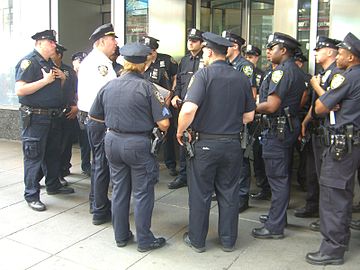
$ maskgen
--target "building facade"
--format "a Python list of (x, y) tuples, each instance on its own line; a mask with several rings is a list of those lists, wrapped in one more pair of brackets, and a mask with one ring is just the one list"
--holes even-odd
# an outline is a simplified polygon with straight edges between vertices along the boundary
[[(297, 38), (301, 42), (304, 53), (308, 55), (309, 62), (306, 68), (309, 72), (313, 72), (315, 68), (312, 50), (315, 46), (317, 35), (324, 35), (334, 38), (341, 39), (350, 31), (360, 37), (360, 18), (356, 13), (358, 0), (60, 0), (37, 0), (34, 6), (34, 1), (22, 0), (0, 0), (0, 57), (2, 61), (0, 69), (0, 124), (7, 121), (2, 110), (17, 110), (18, 102), (14, 92), (14, 68), (18, 60), (29, 52), (33, 47), (34, 43), (30, 37), (35, 32), (47, 29), (55, 29), (58, 34), (58, 41), (68, 49), (64, 56), (65, 63), (70, 63), (70, 56), (77, 51), (88, 51), (92, 49), (88, 39), (93, 30), (103, 23), (110, 22), (114, 24), (120, 46), (129, 41), (136, 41), (140, 35), (148, 34), (160, 40), (159, 52), (167, 53), (179, 59), (185, 54), (186, 42), (186, 30), (191, 27), (195, 27), (205, 31), (210, 31), (218, 34), (225, 30), (229, 30), (242, 36), (250, 43), (262, 49), (264, 56), (267, 37), (271, 32), (278, 31), (287, 33)], [(267, 64), (265, 57), (260, 62), (261, 68)]]

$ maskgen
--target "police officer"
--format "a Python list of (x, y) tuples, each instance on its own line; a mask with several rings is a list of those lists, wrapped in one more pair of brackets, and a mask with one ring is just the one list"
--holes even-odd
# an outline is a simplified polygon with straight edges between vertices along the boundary
[(257, 95), (261, 84), (264, 73), (264, 71), (257, 67), (257, 64), (260, 58), (261, 54), (261, 50), (257, 47), (253, 45), (249, 44), (243, 48), (244, 52), (245, 59), (252, 63), (254, 66), (254, 76), (255, 76)]
[[(245, 44), (245, 40), (241, 37), (235, 34), (228, 31), (223, 31), (221, 36), (232, 42), (233, 46), (229, 47), (226, 55), (229, 62), (236, 70), (241, 72), (247, 76), (250, 82), (252, 89), (253, 97), (256, 98), (256, 83), (254, 71), (254, 65), (243, 57), (241, 54), (242, 49), (240, 48)], [(250, 161), (248, 157), (243, 157), (243, 163), (242, 174), (240, 180), (240, 190), (239, 194), (240, 198), (239, 207), (239, 214), (249, 208), (248, 199), (249, 201), (249, 193), (251, 177), (250, 165)], [(247, 136), (246, 134), (243, 136)]]
[(120, 75), (121, 71), (123, 67), (120, 63), (117, 62), (117, 58), (118, 58), (120, 54), (119, 49), (120, 49), (119, 46), (117, 46), (113, 55), (110, 56), (110, 60), (112, 61), (113, 68), (118, 78)]
[(34, 51), (29, 54), (19, 61), (15, 68), (15, 91), (19, 99), (22, 122), (22, 132), (21, 136), (23, 144), (24, 162), (24, 176), (25, 190), (24, 195), (29, 207), (36, 211), (42, 211), (46, 210), (46, 206), (40, 200), (40, 181), (44, 172), (45, 176), (46, 191), (49, 195), (74, 193), (74, 189), (62, 185), (59, 180), (60, 164), (60, 160), (57, 155), (60, 151), (61, 129), (60, 120), (63, 110), (63, 106), (62, 85), (64, 85), (66, 79), (64, 73), (54, 65), (50, 58), (55, 54), (56, 46), (56, 32), (52, 30), (46, 30), (32, 35), (32, 39), (36, 40)]
[(306, 87), (303, 74), (299, 68), (294, 62), (293, 56), (296, 49), (300, 46), (299, 42), (290, 36), (279, 32), (276, 32), (269, 36), (268, 45), (271, 50), (271, 60), (278, 65), (272, 74), (267, 96), (267, 100), (258, 104), (256, 110), (259, 113), (266, 114), (268, 124), (262, 134), (263, 156), (265, 164), (266, 174), (270, 184), (272, 194), (271, 205), (268, 217), (263, 227), (253, 229), (252, 234), (255, 238), (268, 239), (272, 238), (279, 239), (284, 237), (283, 231), (286, 224), (286, 211), (289, 201), (290, 190), (289, 161), (293, 146), (298, 136), (300, 129), (300, 123), (297, 115), (300, 107), (301, 98)]
[(79, 71), (80, 64), (84, 59), (87, 55), (87, 53), (85, 52), (78, 51), (80, 52), (77, 52), (73, 54), (71, 59), (72, 61), (73, 68), (76, 73), (77, 75), (78, 73), (78, 69)]
[(350, 225), (354, 185), (354, 176), (360, 164), (359, 132), (360, 128), (360, 97), (359, 93), (360, 89), (360, 40), (353, 33), (348, 33), (341, 44), (338, 53), (336, 63), (339, 68), (346, 69), (344, 73), (334, 75), (330, 84), (330, 90), (326, 92), (318, 98), (315, 104), (315, 114), (328, 114), (338, 104), (339, 108), (335, 113), (335, 118), (325, 122), (325, 126), (329, 130), (331, 138), (330, 145), (325, 147), (323, 154), (320, 177), (319, 181), (320, 185), (320, 230), (323, 236), (319, 251), (306, 254), (306, 262), (318, 265), (339, 264), (343, 264), (344, 260), (344, 254), (349, 244), (350, 234), (349, 223)]
[(62, 130), (61, 153), (60, 181), (63, 185), (67, 185), (67, 181), (63, 177), (70, 174), (71, 162), (70, 164), (72, 153), (72, 146), (73, 140), (76, 134), (77, 124), (77, 114), (78, 110), (77, 105), (77, 76), (74, 70), (69, 66), (63, 63), (62, 60), (64, 52), (67, 50), (64, 46), (60, 44), (56, 44), (56, 52), (53, 56), (52, 59), (54, 63), (58, 68), (62, 70), (66, 77), (66, 79), (63, 88), (63, 97), (65, 108), (65, 112), (62, 116)]
[(116, 78), (116, 74), (113, 68), (112, 62), (109, 57), (114, 54), (117, 46), (116, 36), (114, 30), (113, 25), (109, 23), (101, 26), (96, 29), (89, 38), (93, 45), (93, 49), (83, 61), (80, 66), (78, 77), (78, 93), (79, 99), (78, 104), (81, 116), (85, 119), (85, 124), (88, 134), (89, 143), (93, 154), (92, 165), (90, 201), (90, 210), (93, 214), (92, 224), (97, 225), (105, 223), (111, 220), (111, 204), (108, 198), (108, 191), (110, 178), (108, 164), (105, 155), (103, 141), (106, 129), (104, 122), (93, 119), (87, 119), (87, 114), (95, 98), (101, 87), (111, 80)]
[(105, 137), (105, 149), (109, 162), (113, 186), (112, 199), (112, 219), (116, 242), (118, 247), (124, 247), (133, 237), (129, 223), (130, 196), (133, 192), (134, 206), (134, 213), (138, 247), (139, 253), (162, 247), (166, 242), (164, 238), (155, 238), (150, 229), (151, 225), (151, 219), (154, 203), (154, 185), (158, 182), (159, 174), (159, 167), (155, 157), (150, 152), (150, 136), (155, 124), (164, 132), (169, 128), (170, 111), (165, 105), (164, 99), (152, 83), (145, 79), (142, 75), (145, 69), (145, 62), (151, 50), (147, 46), (137, 43), (129, 43), (121, 48), (120, 52), (124, 57), (124, 69), (121, 76), (105, 85), (100, 91), (90, 111), (90, 118), (104, 119), (108, 130)]
[[(152, 49), (146, 69), (144, 74), (145, 78), (152, 82), (157, 84), (172, 92), (174, 90), (176, 83), (176, 76), (178, 65), (174, 59), (170, 55), (159, 53), (157, 51), (159, 44), (159, 40), (150, 36), (142, 36), (139, 41), (147, 46)], [(170, 120), (170, 126), (166, 135), (163, 147), (164, 151), (164, 160), (165, 164), (168, 169), (171, 176), (176, 176), (178, 173), (176, 169), (175, 139), (175, 124), (172, 117)], [(170, 105), (170, 111), (174, 114), (173, 109)]]
[[(174, 96), (171, 101), (172, 106), (180, 110), (181, 103), (184, 99), (187, 92), (188, 85), (192, 77), (197, 70), (203, 68), (204, 64), (202, 56), (202, 41), (203, 43), (202, 34), (203, 32), (197, 29), (193, 28), (188, 31), (187, 48), (188, 52), (181, 60), (178, 67), (176, 83), (175, 91)], [(168, 189), (175, 189), (183, 187), (187, 185), (186, 162), (186, 152), (184, 147), (180, 145), (179, 157), (180, 161), (179, 174), (175, 179), (168, 184)]]
[[(315, 107), (315, 102), (319, 96), (323, 95), (330, 86), (330, 83), (333, 76), (338, 73), (342, 73), (343, 71), (336, 67), (336, 58), (338, 51), (337, 45), (341, 41), (322, 36), (318, 36), (316, 46), (314, 49), (315, 53), (315, 62), (320, 65), (322, 69), (319, 73), (311, 78), (310, 83), (312, 90), (312, 104), (308, 111), (308, 112), (301, 125), (302, 129), (301, 134), (302, 138), (306, 138), (306, 134), (311, 134), (313, 157), (307, 155), (307, 160), (315, 165), (315, 169), (317, 178), (309, 177), (307, 183), (307, 189), (306, 204), (304, 207), (295, 210), (295, 216), (300, 217), (311, 217), (318, 216), (319, 200), (319, 188), (318, 179), (320, 178), (320, 174), (322, 155), (324, 148), (320, 135), (323, 128), (325, 119), (316, 115), (313, 110)], [(310, 224), (310, 229), (317, 231), (320, 229), (319, 220)]]
[(242, 161), (242, 154), (239, 134), (243, 123), (247, 123), (253, 120), (255, 104), (251, 91), (251, 86), (246, 76), (236, 71), (227, 64), (225, 56), (228, 48), (232, 46), (231, 42), (220, 36), (212, 33), (207, 32), (202, 35), (204, 40), (203, 57), (204, 63), (207, 67), (198, 71), (189, 84), (189, 88), (179, 115), (177, 137), (179, 143), (183, 144), (183, 134), (190, 124), (194, 132), (192, 139), (195, 156), (189, 160), (188, 167), (189, 179), (188, 183), (189, 191), (189, 232), (184, 234), (184, 243), (197, 252), (205, 252), (205, 242), (209, 224), (209, 214), (212, 194), (215, 190), (219, 206), (219, 236), (223, 251), (229, 252), (233, 251), (237, 240), (238, 226), (239, 180)]

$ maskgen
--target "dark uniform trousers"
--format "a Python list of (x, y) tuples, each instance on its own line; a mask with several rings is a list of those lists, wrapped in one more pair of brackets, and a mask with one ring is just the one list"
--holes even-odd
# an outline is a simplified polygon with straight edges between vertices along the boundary
[(253, 144), (253, 165), (256, 182), (257, 186), (261, 188), (263, 192), (270, 192), (270, 188), (268, 180), (266, 176), (265, 167), (264, 161), (262, 155), (262, 146), (258, 137), (257, 135)]
[(22, 130), (22, 136), (24, 159), (24, 173), (25, 191), (24, 196), (26, 201), (30, 202), (39, 200), (40, 187), (39, 183), (44, 173), (45, 177), (45, 182), (47, 191), (54, 191), (62, 187), (61, 183), (59, 182), (60, 160), (58, 155), (61, 149), (59, 143), (62, 137), (60, 118), (43, 115), (33, 114), (31, 117), (31, 124)]
[[(167, 131), (166, 135), (166, 139), (164, 142), (163, 146), (162, 146), (164, 150), (164, 161), (167, 168), (176, 168), (176, 163), (175, 142), (175, 136), (176, 132), (175, 123), (173, 117), (168, 120), (170, 121), (170, 125), (168, 130)], [(173, 116), (174, 114), (174, 110), (172, 106), (170, 106), (170, 110), (172, 114)]]
[(218, 202), (219, 213), (218, 228), (219, 237), (222, 245), (226, 247), (233, 247), (236, 241), (238, 232), (238, 216), (239, 194), (239, 179), (241, 171), (243, 157), (239, 139), (221, 138), (223, 139), (205, 140), (200, 140), (194, 144), (195, 156), (188, 161), (188, 169), (189, 209), (189, 237), (193, 245), (198, 248), (204, 247), (209, 225), (209, 215), (212, 195), (215, 190)]
[(347, 153), (342, 160), (338, 161), (333, 159), (330, 153), (330, 147), (325, 148), (323, 156), (320, 179), (320, 228), (323, 238), (320, 248), (320, 253), (336, 257), (343, 257), (347, 246), (349, 245), (350, 233), (349, 225), (351, 220), (354, 185), (354, 177), (356, 172), (360, 165), (360, 146), (352, 146), (352, 153)]
[(93, 215), (94, 219), (100, 219), (105, 217), (110, 214), (111, 208), (111, 204), (108, 198), (108, 192), (110, 179), (110, 175), (108, 163), (105, 153), (104, 144), (104, 139), (106, 131), (105, 123), (100, 123), (90, 119), (87, 124), (87, 128), (90, 146), (93, 154), (92, 165), (91, 182), (90, 201), (93, 207)]
[(81, 170), (85, 172), (91, 170), (91, 162), (90, 164), (91, 158), (90, 159), (91, 154), (91, 148), (89, 142), (88, 134), (87, 129), (87, 124), (85, 124), (79, 123), (79, 140), (81, 159)]
[(288, 126), (286, 126), (284, 140), (279, 140), (274, 130), (265, 130), (262, 137), (263, 151), (263, 157), (265, 165), (266, 174), (271, 188), (272, 197), (271, 198), (271, 205), (268, 214), (270, 218), (266, 221), (265, 226), (268, 230), (274, 233), (282, 234), (286, 224), (286, 211), (289, 203), (290, 187), (290, 176), (289, 169), (293, 146), (296, 140), (300, 130), (300, 124), (298, 119), (293, 118), (293, 123), (294, 131), (290, 133)]
[[(239, 182), (239, 207), (240, 207), (245, 204), (248, 203), (249, 198), (249, 194), (251, 177), (251, 173), (250, 162), (249, 158), (243, 158), (242, 163), (242, 167), (241, 174)], [(243, 150), (242, 149), (243, 155), (245, 150)]]
[(72, 165), (71, 164), (72, 149), (72, 145), (77, 133), (76, 131), (77, 129), (77, 119), (67, 119), (65, 115), (64, 115), (61, 120), (62, 124), (62, 130), (61, 151), (61, 171), (65, 171), (70, 169)]
[(113, 186), (112, 199), (112, 220), (116, 241), (123, 241), (128, 239), (130, 230), (129, 221), (129, 213), (131, 192), (133, 192), (135, 224), (138, 246), (148, 246), (156, 239), (150, 229), (151, 225), (151, 218), (154, 205), (154, 185), (158, 182), (159, 174), (159, 167), (155, 158), (150, 152), (151, 142), (149, 136), (145, 135), (125, 133), (115, 133), (109, 130), (105, 137), (105, 150), (108, 158)]

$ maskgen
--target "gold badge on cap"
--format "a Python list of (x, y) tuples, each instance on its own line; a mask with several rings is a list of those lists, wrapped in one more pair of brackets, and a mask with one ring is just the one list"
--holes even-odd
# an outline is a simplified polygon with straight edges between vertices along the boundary
[(101, 76), (105, 77), (108, 73), (108, 67), (104, 65), (100, 65), (102, 66), (98, 66), (98, 70)]
[(341, 86), (345, 80), (345, 77), (343, 75), (339, 74), (335, 74), (332, 80), (330, 85), (330, 89), (332, 89), (332, 90), (337, 88)]
[(30, 66), (31, 62), (30, 60), (26, 59), (24, 61), (23, 59), (20, 65), (21, 70), (25, 71), (23, 70), (25, 70)]
[(156, 99), (160, 102), (160, 104), (164, 105), (165, 104), (165, 100), (163, 96), (161, 94), (154, 85), (153, 89), (154, 91), (154, 95)]
[(242, 70), (243, 70), (243, 72), (246, 76), (250, 78), (253, 74), (253, 68), (249, 65), (245, 65)]
[(272, 73), (272, 78), (271, 76), (272, 81), (276, 84), (280, 81), (283, 76), (283, 71), (281, 70), (277, 70)]

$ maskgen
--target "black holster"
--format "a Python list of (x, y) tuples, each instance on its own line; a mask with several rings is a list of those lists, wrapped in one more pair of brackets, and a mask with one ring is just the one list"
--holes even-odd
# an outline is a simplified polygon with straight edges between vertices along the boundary
[(334, 160), (340, 160), (348, 153), (347, 140), (346, 135), (333, 135), (332, 138), (333, 142), (331, 147), (330, 150), (332, 156)]
[(32, 112), (30, 108), (25, 106), (21, 106), (19, 110), (20, 110), (21, 119), (22, 123), (22, 128), (24, 129), (30, 126), (31, 124)]
[(165, 136), (165, 132), (161, 131), (158, 127), (154, 127), (152, 133), (153, 134), (153, 138), (151, 142), (151, 154), (155, 155), (153, 156), (158, 156), (159, 151), (162, 144), (164, 140)]
[(283, 140), (285, 139), (285, 129), (286, 121), (286, 117), (282, 116), (276, 118), (276, 134), (278, 139), (282, 141)]

